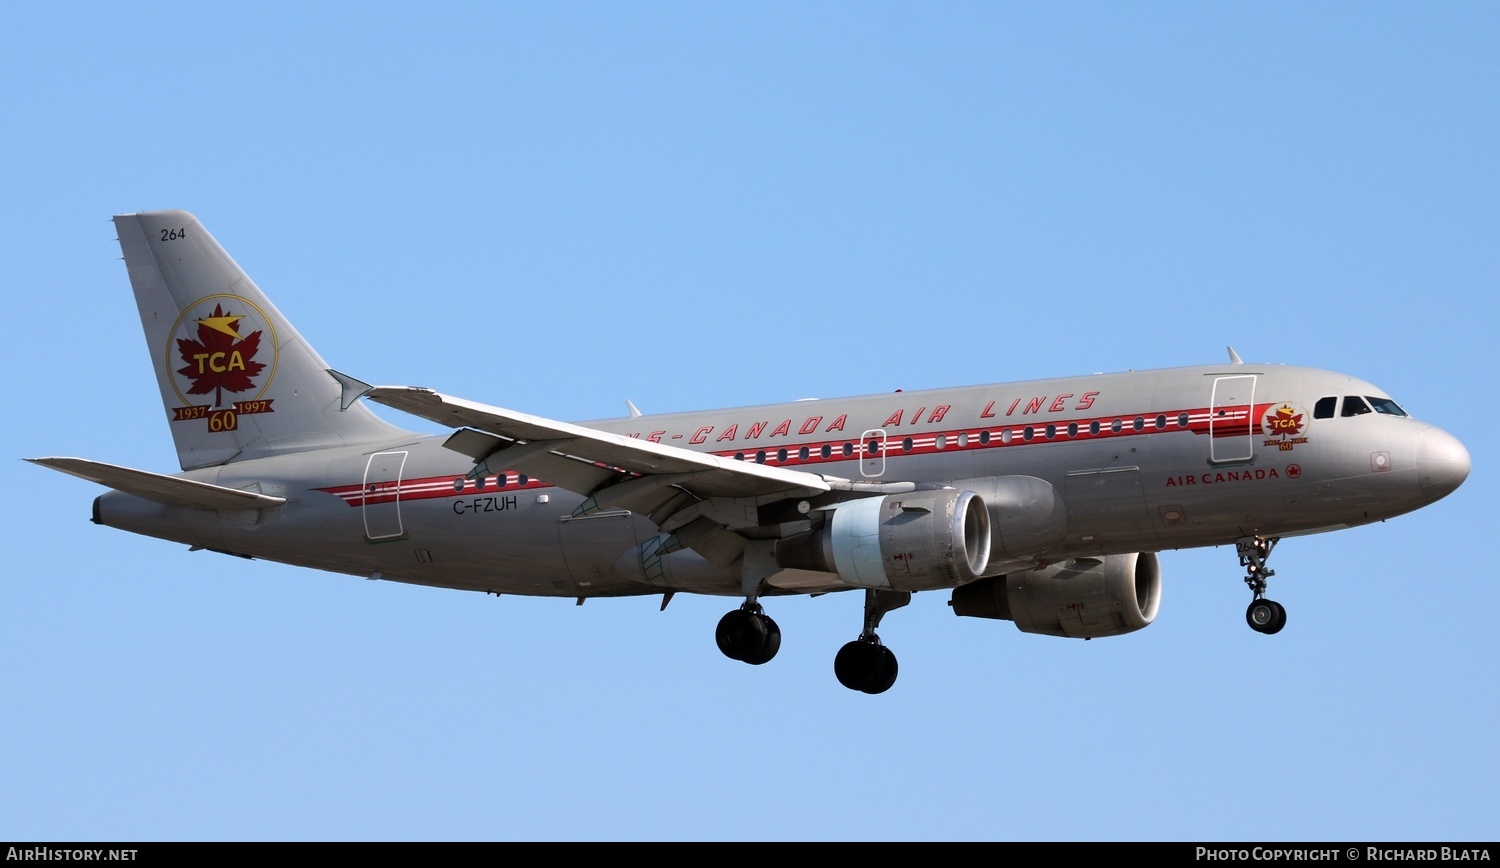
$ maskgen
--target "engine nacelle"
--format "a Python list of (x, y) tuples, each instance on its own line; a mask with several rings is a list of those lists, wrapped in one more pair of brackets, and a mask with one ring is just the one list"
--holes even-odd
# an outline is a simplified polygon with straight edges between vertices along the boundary
[(910, 591), (955, 587), (979, 577), (987, 567), (991, 545), (989, 515), (982, 498), (970, 490), (938, 489), (846, 501), (824, 508), (830, 514), (822, 526), (811, 531), (777, 541), (775, 552), (776, 562), (783, 567), (836, 573), (845, 581), (856, 587)]
[(992, 538), (991, 564), (999, 568), (1004, 559), (1029, 559), (1056, 550), (1066, 536), (1068, 517), (1066, 506), (1054, 487), (1047, 481), (1031, 476), (1012, 475), (971, 479), (952, 483), (955, 488), (973, 491), (982, 497), (989, 513)]
[(1156, 617), (1160, 603), (1161, 575), (1157, 555), (1148, 552), (1095, 558), (1090, 556), (1054, 566), (983, 579), (955, 589), (950, 603), (956, 615), (1012, 620), (1022, 632), (1086, 639), (1130, 633), (1148, 626)]

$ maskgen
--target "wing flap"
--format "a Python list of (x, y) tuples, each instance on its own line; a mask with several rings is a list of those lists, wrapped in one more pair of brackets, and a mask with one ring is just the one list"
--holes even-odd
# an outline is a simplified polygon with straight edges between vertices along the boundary
[(25, 458), (24, 460), (159, 503), (198, 509), (223, 510), (267, 509), (285, 503), (285, 498), (251, 492), (79, 458), (62, 457)]

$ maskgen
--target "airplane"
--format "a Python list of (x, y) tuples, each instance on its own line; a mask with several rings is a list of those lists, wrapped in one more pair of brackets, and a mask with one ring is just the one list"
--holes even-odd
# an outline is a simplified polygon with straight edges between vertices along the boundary
[[(1286, 608), (1266, 596), (1270, 554), (1281, 539), (1370, 524), (1419, 509), (1454, 492), (1470, 474), (1470, 455), (1455, 436), (1411, 416), (1374, 384), (1328, 370), (1244, 362), (1231, 346), (1226, 363), (653, 415), (628, 405), (630, 416), (572, 424), (466, 400), (424, 387), (372, 385), (329, 366), (195, 218), (184, 211), (152, 211), (113, 217), (182, 472), (169, 475), (67, 456), (25, 459), (109, 487), (92, 502), (93, 523), (215, 552), (383, 580), (496, 594), (589, 599), (659, 594), (662, 610), (679, 591), (742, 600), (716, 624), (716, 646), (729, 659), (759, 666), (777, 656), (782, 633), (762, 603), (780, 596), (856, 591), (863, 596), (863, 628), (833, 658), (838, 682), (872, 696), (892, 688), (900, 667), (877, 633), (885, 615), (925, 591), (946, 591), (954, 615), (1010, 621), (1024, 633), (1088, 639), (1133, 633), (1154, 623), (1160, 607), (1162, 550), (1234, 545), (1251, 595), (1245, 618), (1254, 631), (1275, 635), (1286, 623)], [(369, 401), (454, 429), (447, 435), (406, 431), (374, 414)]]

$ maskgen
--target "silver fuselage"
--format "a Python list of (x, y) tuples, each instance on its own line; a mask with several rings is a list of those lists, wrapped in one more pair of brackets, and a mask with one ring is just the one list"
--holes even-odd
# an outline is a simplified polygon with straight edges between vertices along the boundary
[[(1331, 397), (1387, 398), (1383, 390), (1350, 376), (1309, 368), (1226, 364), (767, 405), (723, 410), (590, 421), (593, 428), (722, 456), (875, 483), (910, 482), (933, 486), (986, 477), (1033, 476), (1050, 484), (1066, 507), (1066, 534), (1047, 548), (991, 558), (986, 575), (1068, 558), (1228, 544), (1244, 536), (1279, 537), (1338, 529), (1378, 521), (1417, 509), (1452, 492), (1468, 474), (1469, 456), (1452, 435), (1409, 416), (1377, 412), (1314, 419), (1314, 407)], [(447, 437), (414, 434), (396, 439), (236, 462), (184, 472), (185, 478), (287, 498), (284, 505), (257, 511), (216, 511), (165, 506), (114, 490), (97, 499), (94, 518), (102, 524), (213, 550), (360, 576), (495, 593), (580, 597), (687, 592), (740, 595), (739, 567), (715, 566), (688, 548), (643, 568), (642, 548), (660, 532), (647, 517), (616, 510), (577, 515), (583, 496), (513, 472), (471, 479), (474, 461), (443, 446)], [(796, 585), (801, 592), (850, 587), (830, 572), (823, 588)], [(772, 535), (798, 531), (794, 521), (765, 529)]]

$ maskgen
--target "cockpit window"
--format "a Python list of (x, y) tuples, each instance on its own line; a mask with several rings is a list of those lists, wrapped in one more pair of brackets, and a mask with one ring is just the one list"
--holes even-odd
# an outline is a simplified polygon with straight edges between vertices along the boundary
[[(1344, 396), (1342, 410), (1337, 414), (1343, 417), (1353, 417), (1374, 412), (1379, 414), (1406, 417), (1407, 413), (1391, 399), (1382, 397), (1368, 396)], [(1314, 419), (1333, 418), (1340, 399), (1336, 396), (1328, 396), (1319, 399), (1314, 406)]]

